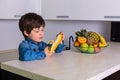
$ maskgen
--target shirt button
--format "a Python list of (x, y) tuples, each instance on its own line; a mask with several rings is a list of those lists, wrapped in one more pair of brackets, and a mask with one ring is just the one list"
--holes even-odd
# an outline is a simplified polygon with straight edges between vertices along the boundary
[(33, 51), (36, 52), (36, 49), (34, 47)]

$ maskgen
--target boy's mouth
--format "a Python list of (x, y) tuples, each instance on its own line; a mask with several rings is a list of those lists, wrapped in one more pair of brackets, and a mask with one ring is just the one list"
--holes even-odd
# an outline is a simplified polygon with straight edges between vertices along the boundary
[(39, 37), (39, 39), (42, 39), (44, 37)]

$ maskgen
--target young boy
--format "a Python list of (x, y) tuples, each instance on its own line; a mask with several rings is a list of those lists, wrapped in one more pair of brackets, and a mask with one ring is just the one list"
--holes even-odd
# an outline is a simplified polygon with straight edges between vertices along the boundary
[[(19, 22), (19, 26), (20, 30), (22, 33), (25, 39), (26, 40), (23, 40), (20, 44), (18, 49), (19, 53), (19, 60), (26, 61), (36, 60), (43, 59), (48, 56), (51, 56), (51, 54), (48, 48), (49, 47), (46, 43), (42, 41), (44, 34), (45, 21), (43, 19), (40, 15), (33, 13), (28, 13), (24, 15), (23, 15), (20, 20)], [(55, 51), (56, 53), (60, 53), (64, 48), (64, 44), (60, 44)]]

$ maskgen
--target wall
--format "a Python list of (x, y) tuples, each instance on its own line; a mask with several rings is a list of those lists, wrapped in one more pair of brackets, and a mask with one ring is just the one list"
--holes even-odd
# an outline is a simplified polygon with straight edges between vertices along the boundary
[(110, 41), (110, 31), (111, 27), (110, 26), (110, 22), (95, 21), (79, 21), (75, 20), (77, 21), (46, 21), (45, 38), (44, 36), (45, 39), (51, 39), (49, 40), (55, 39), (55, 35), (61, 31), (65, 33), (66, 39), (65, 40), (65, 44), (69, 45), (68, 44), (68, 41), (70, 40), (68, 40), (70, 35), (72, 35), (75, 39), (75, 31), (77, 31), (81, 29), (87, 29), (89, 31), (95, 31), (103, 35), (107, 41)]
[[(89, 31), (95, 31), (102, 34), (107, 40), (108, 42), (110, 39), (110, 22), (94, 21), (46, 21), (45, 34), (45, 36), (43, 40), (47, 42), (49, 40), (55, 39), (56, 34), (60, 32), (60, 31), (64, 32), (66, 37), (65, 42), (65, 44), (69, 45), (68, 44), (68, 39), (70, 35), (74, 36), (75, 38), (75, 36), (74, 32), (79, 30), (83, 28), (85, 28)], [(18, 20), (0, 20), (0, 38), (1, 36), (0, 41), (0, 51), (12, 49), (17, 49), (20, 42), (22, 41), (23, 37), (20, 31), (19, 32), (18, 24)]]
[(22, 38), (23, 38), (21, 33), (20, 32), (18, 26), (18, 21), (16, 20), (17, 21), (13, 20), (0, 20), (0, 51), (3, 50), (16, 49)]

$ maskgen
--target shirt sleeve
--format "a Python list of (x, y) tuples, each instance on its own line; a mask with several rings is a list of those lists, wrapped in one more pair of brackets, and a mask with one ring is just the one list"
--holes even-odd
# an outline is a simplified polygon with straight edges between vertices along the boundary
[(64, 49), (65, 45), (63, 44), (59, 44), (59, 45), (55, 51), (57, 53), (61, 53)]
[(23, 42), (25, 43), (23, 44), (24, 43), (20, 44), (19, 49), (19, 60), (26, 61), (28, 61), (40, 59), (44, 59), (46, 56), (45, 52), (43, 50), (41, 51), (36, 50), (32, 49), (31, 48), (28, 43)]

